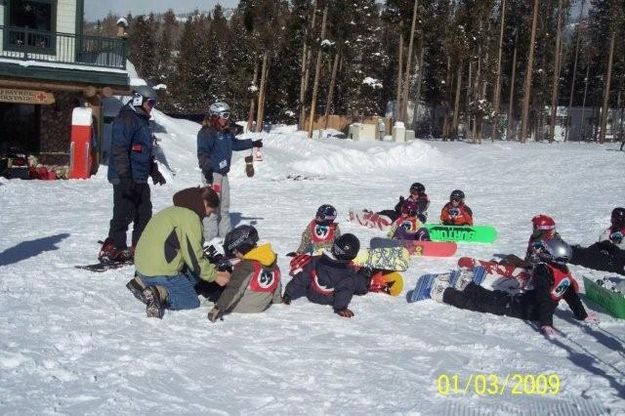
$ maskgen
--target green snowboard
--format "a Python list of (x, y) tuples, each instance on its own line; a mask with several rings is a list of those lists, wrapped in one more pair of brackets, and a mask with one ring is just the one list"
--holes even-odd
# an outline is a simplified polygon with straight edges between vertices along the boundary
[(410, 261), (410, 254), (406, 248), (402, 247), (390, 247), (386, 248), (365, 248), (360, 250), (356, 258), (352, 261), (355, 265), (377, 269), (397, 271), (404, 271), (408, 268)]
[(466, 242), (487, 243), (491, 243), (495, 241), (497, 236), (497, 230), (492, 226), (488, 225), (458, 226), (426, 223), (425, 226), (428, 230), (432, 241), (447, 241)]

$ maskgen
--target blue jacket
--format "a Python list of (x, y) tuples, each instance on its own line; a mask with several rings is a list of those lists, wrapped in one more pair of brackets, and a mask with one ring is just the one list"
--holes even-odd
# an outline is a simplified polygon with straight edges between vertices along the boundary
[(111, 150), (109, 159), (108, 180), (114, 184), (118, 184), (120, 178), (129, 178), (138, 183), (147, 183), (153, 163), (153, 141), (149, 123), (149, 116), (141, 109), (136, 109), (129, 103), (122, 108), (113, 123), (112, 130)]
[(237, 140), (229, 130), (219, 131), (211, 126), (201, 128), (197, 136), (197, 153), (199, 166), (206, 178), (208, 173), (215, 172), (225, 176), (229, 172), (233, 150), (238, 151), (244, 150), (252, 148), (252, 140), (248, 139), (244, 140)]

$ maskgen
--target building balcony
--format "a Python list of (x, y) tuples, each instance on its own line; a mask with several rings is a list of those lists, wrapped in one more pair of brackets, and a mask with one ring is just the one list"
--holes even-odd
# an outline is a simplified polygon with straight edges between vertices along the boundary
[(24, 28), (0, 26), (0, 58), (16, 59), (14, 60), (78, 65), (80, 66), (126, 70), (127, 43), (124, 39), (112, 38), (33, 30)]

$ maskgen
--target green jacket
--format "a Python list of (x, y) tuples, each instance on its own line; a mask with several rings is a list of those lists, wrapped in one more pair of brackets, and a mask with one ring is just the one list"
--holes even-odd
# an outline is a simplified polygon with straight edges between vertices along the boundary
[(205, 257), (202, 250), (203, 230), (200, 216), (191, 209), (178, 206), (174, 206), (163, 210), (151, 218), (143, 232), (137, 244), (134, 259), (136, 270), (145, 277), (162, 276), (175, 276), (181, 273), (185, 266), (201, 279), (209, 282), (215, 279), (216, 269)]

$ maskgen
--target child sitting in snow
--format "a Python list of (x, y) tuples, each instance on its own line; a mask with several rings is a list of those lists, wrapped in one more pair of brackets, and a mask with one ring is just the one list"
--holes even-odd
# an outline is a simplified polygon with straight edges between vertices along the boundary
[(450, 196), (450, 200), (442, 209), (440, 217), (441, 223), (447, 225), (473, 225), (473, 216), (472, 211), (469, 206), (465, 205), (464, 201), (465, 199), (465, 195), (463, 191), (459, 190), (454, 190)]
[(355, 315), (348, 307), (353, 295), (362, 295), (368, 293), (369, 278), (363, 274), (358, 274), (350, 263), (356, 256), (360, 248), (360, 243), (357, 237), (352, 234), (345, 234), (336, 239), (329, 252), (324, 251), (321, 256), (312, 257), (300, 268), (293, 272), (294, 277), (286, 286), (282, 300), (284, 304), (289, 305), (293, 300), (306, 296), (310, 302), (326, 305), (331, 305), (335, 313), (343, 317), (350, 318)]
[(418, 217), (419, 213), (419, 209), (416, 201), (408, 199), (404, 201), (401, 210), (401, 214), (393, 223), (387, 235), (390, 238), (404, 240), (413, 240), (426, 241), (430, 240), (428, 231), (421, 222)]
[(281, 291), (280, 270), (277, 264), (277, 256), (269, 244), (258, 245), (259, 236), (257, 231), (252, 225), (242, 225), (233, 229), (226, 235), (224, 243), (224, 250), (226, 257), (238, 259), (234, 265), (229, 283), (223, 289), (214, 285), (217, 290), (213, 295), (216, 304), (208, 314), (208, 319), (213, 322), (229, 313), (256, 313), (264, 311), (274, 303), (281, 303)]
[(427, 211), (430, 205), (430, 200), (428, 196), (425, 192), (425, 186), (420, 183), (416, 182), (411, 185), (409, 191), (410, 195), (406, 198), (402, 196), (399, 197), (399, 201), (395, 206), (393, 210), (384, 210), (377, 213), (378, 214), (387, 216), (393, 223), (402, 213), (402, 208), (405, 203), (412, 203), (416, 208), (416, 215), (421, 223), (426, 223), (428, 214)]
[(301, 237), (301, 242), (295, 254), (319, 254), (325, 249), (330, 249), (335, 240), (341, 235), (338, 224), (334, 222), (337, 217), (337, 211), (332, 205), (324, 204), (319, 207), (313, 220), (308, 224)]
[(617, 207), (611, 212), (611, 226), (604, 231), (600, 236), (599, 241), (586, 248), (579, 246), (573, 246), (573, 257), (571, 263), (599, 270), (614, 272), (625, 276), (625, 240), (622, 235), (625, 235), (625, 208)]

